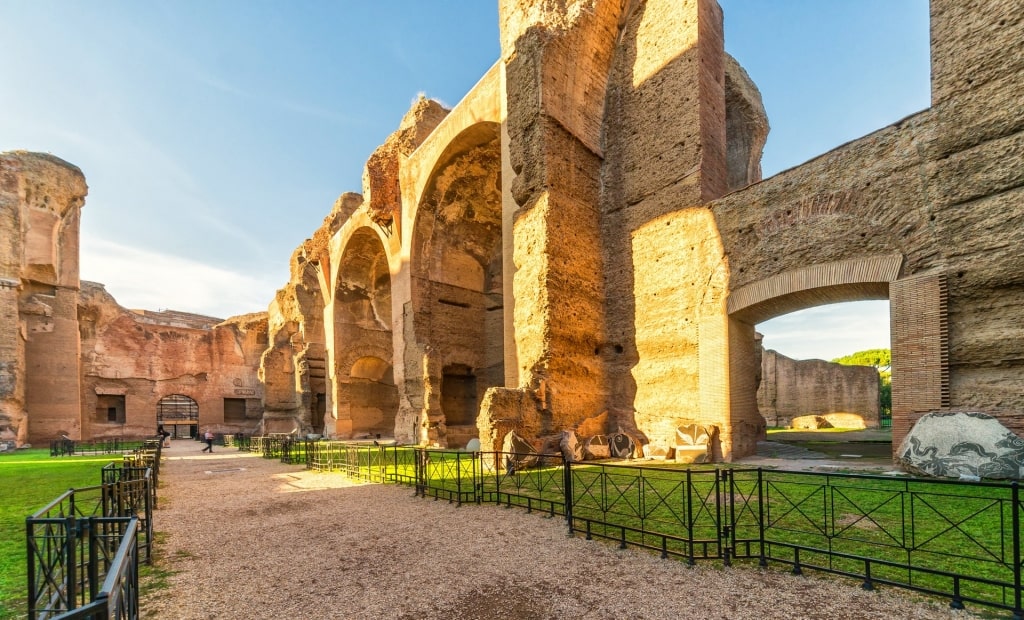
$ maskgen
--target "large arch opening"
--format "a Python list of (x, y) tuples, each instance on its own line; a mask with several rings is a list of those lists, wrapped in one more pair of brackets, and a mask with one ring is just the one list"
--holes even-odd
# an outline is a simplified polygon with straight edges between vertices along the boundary
[(504, 326), (500, 140), (498, 124), (482, 123), (465, 130), (448, 147), (424, 191), (413, 233), (412, 274), (416, 342), (431, 358), (425, 369), (427, 383), (440, 387), (440, 399), (424, 398), (428, 427), (438, 430), (439, 436), (427, 439), (452, 447), (461, 446), (477, 435), (476, 419), (487, 388), (504, 386)]
[(157, 426), (170, 433), (173, 438), (198, 438), (199, 410), (198, 403), (189, 396), (181, 394), (172, 394), (163, 397), (158, 401), (156, 414)]
[(757, 324), (755, 328), (761, 339), (761, 378), (758, 388), (758, 408), (770, 428), (797, 430), (838, 429), (887, 429), (891, 427), (891, 399), (885, 397), (890, 375), (889, 303), (887, 298), (822, 305), (795, 311)]
[(391, 274), (385, 250), (379, 236), (373, 229), (367, 227), (354, 231), (341, 258), (334, 305), (335, 375), (337, 379), (337, 435), (352, 438), (393, 437), (398, 404), (398, 397), (392, 371), (393, 353)]
[[(734, 417), (749, 418), (758, 408), (757, 396), (758, 382), (764, 379), (754, 325), (763, 326), (773, 319), (802, 310), (846, 302), (876, 300), (887, 302), (891, 322), (888, 326), (890, 336), (892, 443), (897, 445), (921, 413), (948, 405), (949, 397), (946, 291), (945, 280), (941, 274), (927, 273), (899, 278), (903, 257), (896, 254), (814, 265), (781, 273), (733, 291), (728, 300), (730, 332), (729, 367), (731, 407)], [(736, 452), (740, 455), (751, 454), (753, 450), (749, 441)], [(866, 420), (866, 426), (880, 427), (880, 420)], [(800, 317), (802, 333), (808, 329), (805, 317)]]

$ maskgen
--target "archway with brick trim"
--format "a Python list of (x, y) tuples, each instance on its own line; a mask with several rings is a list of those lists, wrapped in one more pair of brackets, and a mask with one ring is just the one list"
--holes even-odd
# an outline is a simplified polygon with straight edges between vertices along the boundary
[(890, 301), (890, 339), (892, 356), (893, 440), (896, 446), (921, 413), (949, 405), (945, 279), (941, 274), (920, 274), (900, 279), (903, 257), (899, 253), (824, 263), (788, 270), (732, 291), (727, 301), (731, 337), (729, 350), (730, 400), (733, 411), (756, 408), (756, 382), (751, 379), (757, 372), (750, 367), (755, 358), (753, 336), (755, 324), (801, 309), (841, 302), (877, 299)]
[(424, 378), (424, 389), (421, 426), (427, 429), (427, 441), (449, 446), (462, 446), (478, 435), (476, 417), (486, 389), (504, 385), (504, 316), (500, 129), (496, 123), (482, 123), (469, 127), (453, 139), (438, 160), (421, 198), (413, 228), (410, 267), (415, 345), (418, 352), (405, 361), (422, 360), (423, 366), (413, 371)]
[(391, 272), (384, 246), (376, 230), (367, 226), (354, 231), (345, 247), (340, 263), (333, 304), (335, 401), (337, 415), (336, 432), (341, 437), (393, 436), (398, 397), (392, 373), (393, 351)]

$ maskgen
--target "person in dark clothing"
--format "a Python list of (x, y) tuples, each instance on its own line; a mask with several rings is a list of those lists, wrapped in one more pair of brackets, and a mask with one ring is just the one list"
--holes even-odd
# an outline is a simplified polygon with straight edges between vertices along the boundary
[(210, 430), (207, 430), (204, 436), (207, 446), (201, 451), (208, 452), (212, 453), (212, 449), (214, 436)]

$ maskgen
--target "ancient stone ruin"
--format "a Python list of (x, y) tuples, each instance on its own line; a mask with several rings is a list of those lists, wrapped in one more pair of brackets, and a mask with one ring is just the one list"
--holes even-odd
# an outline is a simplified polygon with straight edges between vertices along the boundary
[(796, 428), (878, 428), (880, 420), (879, 385), (879, 372), (872, 366), (851, 366), (820, 360), (793, 360), (773, 350), (766, 350), (762, 355), (762, 372), (757, 394), (758, 409), (769, 426)]
[[(753, 326), (797, 309), (841, 301), (884, 299), (890, 302), (894, 445), (927, 412), (961, 409), (990, 414), (1018, 433), (1024, 430), (1024, 326), (1018, 316), (1024, 297), (1024, 198), (1022, 17), (1001, 0), (931, 2), (932, 107), (764, 181), (758, 162), (769, 126), (755, 84), (724, 51), (721, 8), (712, 0), (501, 2), (501, 57), (452, 110), (421, 98), (366, 164), (361, 194), (343, 194), (320, 228), (292, 255), (291, 277), (266, 313), (210, 327), (160, 325), (112, 308), (89, 310), (101, 294), (80, 284), (77, 271), (77, 224), (86, 186), (79, 170), (50, 156), (13, 152), (0, 157), (0, 233), (0, 255), (0, 434), (22, 441), (103, 432), (122, 415), (140, 428), (153, 427), (160, 396), (182, 395), (197, 402), (199, 426), (304, 433), (459, 447), (476, 438), (484, 449), (498, 448), (511, 430), (536, 449), (559, 444), (563, 431), (574, 430), (578, 439), (625, 434), (653, 454), (676, 447), (680, 428), (704, 429), (714, 461), (752, 454), (767, 425), (756, 400), (761, 363)], [(159, 344), (133, 350), (141, 338), (160, 333)]]

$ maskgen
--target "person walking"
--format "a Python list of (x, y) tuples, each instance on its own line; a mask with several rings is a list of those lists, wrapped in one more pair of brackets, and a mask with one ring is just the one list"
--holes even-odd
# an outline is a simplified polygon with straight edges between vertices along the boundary
[(207, 446), (203, 448), (202, 452), (208, 452), (212, 453), (212, 449), (214, 436), (210, 430), (207, 430), (204, 436)]

